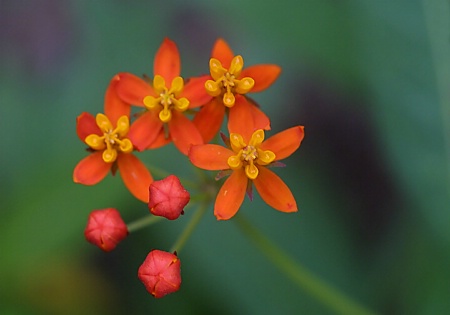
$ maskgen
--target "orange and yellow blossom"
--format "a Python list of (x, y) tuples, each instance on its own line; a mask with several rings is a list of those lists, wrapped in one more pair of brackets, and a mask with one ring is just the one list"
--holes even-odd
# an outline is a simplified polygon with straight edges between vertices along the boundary
[[(117, 85), (117, 93), (127, 103), (147, 108), (134, 123), (134, 129), (130, 130), (129, 137), (137, 149), (141, 151), (151, 147), (154, 142), (162, 143), (170, 139), (181, 152), (186, 155), (191, 144), (202, 144), (204, 140), (194, 124), (184, 115), (187, 110), (198, 107), (208, 102), (212, 97), (205, 92), (204, 85), (209, 76), (191, 78), (185, 82), (180, 76), (181, 64), (178, 48), (174, 42), (165, 38), (155, 55), (154, 64), (154, 77), (150, 83), (130, 73), (118, 73), (119, 81)], [(165, 137), (164, 124), (168, 126), (168, 138)]]
[[(212, 54), (209, 64), (211, 77), (205, 84), (205, 88), (210, 95), (214, 98), (204, 106), (201, 109), (195, 117), (194, 122), (201, 133), (205, 142), (208, 142), (216, 135), (220, 128), (227, 108), (229, 116), (228, 125), (228, 130), (240, 130), (242, 135), (250, 136), (253, 131), (259, 129), (270, 130), (270, 119), (249, 99), (245, 95), (251, 92), (259, 92), (268, 88), (277, 78), (282, 70), (279, 66), (271, 64), (265, 64), (255, 65), (245, 68), (243, 57), (239, 55), (235, 55), (226, 42), (222, 39), (218, 39), (213, 47)], [(243, 121), (247, 121), (245, 125), (240, 124)]]
[(297, 204), (289, 188), (277, 175), (267, 168), (271, 163), (284, 159), (296, 151), (304, 137), (304, 126), (296, 126), (279, 133), (264, 141), (264, 131), (260, 129), (256, 130), (249, 138), (236, 133), (230, 133), (230, 149), (222, 146), (213, 144), (195, 145), (191, 147), (188, 155), (192, 163), (197, 167), (208, 170), (232, 170), (231, 174), (226, 180), (217, 195), (214, 207), (214, 214), (218, 220), (227, 220), (235, 215), (243, 202), (248, 185), (254, 184), (261, 197), (268, 205), (282, 212), (297, 212)]
[(117, 76), (115, 76), (107, 90), (105, 97), (105, 114), (98, 113), (95, 117), (88, 113), (84, 112), (77, 117), (77, 133), (81, 141), (88, 145), (91, 154), (80, 161), (76, 166), (73, 173), (73, 178), (74, 182), (86, 185), (95, 185), (105, 178), (109, 171), (115, 173), (116, 169), (119, 169), (120, 174), (126, 186), (133, 195), (138, 199), (144, 202), (148, 202), (148, 188), (153, 180), (152, 176), (145, 166), (137, 157), (132, 154), (133, 148), (133, 143), (127, 136), (130, 129), (129, 120), (129, 106), (119, 99), (113, 88), (117, 82)]

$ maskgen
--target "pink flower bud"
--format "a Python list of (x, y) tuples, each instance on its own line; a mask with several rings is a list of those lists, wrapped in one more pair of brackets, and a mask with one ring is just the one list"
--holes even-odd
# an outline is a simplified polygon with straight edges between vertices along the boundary
[(126, 225), (122, 219), (119, 212), (113, 208), (106, 208), (108, 209), (95, 210), (90, 213), (87, 225), (84, 232), (87, 241), (97, 246), (106, 252), (113, 250), (119, 242), (125, 238), (128, 234), (128, 230)]
[(180, 261), (176, 254), (158, 250), (152, 250), (147, 256), (143, 263), (138, 270), (138, 276), (139, 278), (145, 286), (148, 292), (156, 298), (160, 298), (168, 294), (178, 291), (181, 284)]
[(174, 175), (170, 175), (162, 180), (152, 182), (149, 188), (149, 203), (148, 205), (151, 213), (158, 216), (162, 216), (170, 220), (177, 219), (183, 212), (184, 207), (186, 206), (190, 199), (190, 194), (181, 184), (179, 179)]

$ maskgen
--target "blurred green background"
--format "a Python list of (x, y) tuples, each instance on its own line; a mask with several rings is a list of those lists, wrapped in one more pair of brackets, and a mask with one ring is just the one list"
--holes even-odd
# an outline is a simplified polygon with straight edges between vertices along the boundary
[[(181, 253), (183, 284), (179, 292), (158, 300), (151, 297), (137, 278), (137, 270), (151, 248), (168, 250), (191, 217), (191, 208), (176, 222), (163, 222), (129, 236), (112, 253), (104, 253), (85, 241), (83, 232), (90, 210), (116, 206), (128, 223), (146, 214), (148, 209), (129, 194), (119, 177), (110, 177), (92, 188), (72, 183), (73, 166), (87, 154), (75, 133), (75, 117), (83, 111), (102, 112), (104, 91), (113, 74), (122, 71), (152, 75), (153, 56), (165, 36), (175, 41), (181, 52), (183, 77), (207, 73), (210, 50), (217, 37), (224, 37), (235, 52), (243, 55), (246, 64), (275, 63), (284, 68), (281, 76), (271, 88), (253, 96), (271, 118), (273, 133), (301, 123), (307, 132), (301, 148), (286, 161), (288, 167), (275, 170), (292, 188), (300, 209), (296, 214), (277, 213), (256, 197), (252, 204), (247, 200), (240, 211), (278, 245), (321, 278), (365, 306), (381, 314), (444, 314), (450, 312), (450, 31), (450, 2), (442, 0), (349, 1), (344, 0), (216, 1), (196, 0), (138, 1), (0, 0), (0, 129), (2, 137), (0, 160), (0, 314), (245, 314), (334, 314), (331, 310), (289, 280), (264, 258), (233, 222), (216, 222), (211, 208)], [(186, 177), (191, 175), (189, 164), (172, 146), (138, 155), (148, 163)]]

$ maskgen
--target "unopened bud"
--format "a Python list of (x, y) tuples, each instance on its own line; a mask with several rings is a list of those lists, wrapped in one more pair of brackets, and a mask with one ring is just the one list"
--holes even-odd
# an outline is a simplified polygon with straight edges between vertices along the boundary
[(106, 208), (108, 209), (95, 210), (90, 213), (87, 225), (84, 232), (87, 241), (97, 246), (105, 251), (110, 251), (114, 249), (118, 243), (128, 235), (128, 230), (126, 225), (122, 219), (119, 212), (113, 208)]
[(177, 219), (183, 212), (184, 207), (187, 205), (190, 199), (190, 194), (181, 184), (180, 180), (174, 175), (170, 175), (162, 180), (152, 182), (149, 188), (149, 203), (148, 205), (151, 213), (158, 216), (162, 216), (170, 220)]
[(138, 276), (146, 288), (148, 292), (156, 298), (160, 298), (168, 294), (178, 291), (181, 284), (181, 280), (180, 259), (174, 254), (159, 250), (152, 250), (147, 256), (143, 263), (138, 270)]

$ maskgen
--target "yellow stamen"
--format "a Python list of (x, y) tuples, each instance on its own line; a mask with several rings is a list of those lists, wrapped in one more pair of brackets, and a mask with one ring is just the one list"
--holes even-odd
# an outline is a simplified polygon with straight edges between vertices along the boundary
[(220, 80), (225, 73), (227, 73), (227, 69), (223, 68), (221, 62), (218, 60), (214, 58), (211, 58), (209, 63), (211, 76), (212, 76), (215, 81), (216, 81)]
[(249, 164), (245, 166), (245, 172), (248, 178), (252, 179), (252, 180), (256, 179), (259, 173), (259, 171), (255, 164), (254, 166), (253, 160), (251, 160)]
[(166, 90), (166, 86), (165, 81), (163, 77), (159, 75), (156, 75), (154, 78), (153, 82), (153, 86), (156, 92), (159, 93), (162, 91)]
[(103, 159), (106, 163), (111, 163), (115, 161), (117, 157), (117, 150), (113, 149), (106, 149), (108, 150), (104, 150), (102, 155)]
[(118, 120), (114, 130), (111, 123), (106, 115), (102, 114), (97, 114), (96, 118), (96, 122), (98, 126), (103, 133), (103, 135), (91, 134), (85, 138), (85, 142), (94, 150), (104, 150), (102, 155), (103, 159), (106, 163), (113, 163), (117, 158), (118, 152), (129, 153), (133, 151), (133, 144), (128, 138), (124, 138), (127, 134), (129, 130), (129, 120), (127, 116), (121, 116)]
[(176, 94), (180, 93), (183, 90), (184, 86), (184, 82), (182, 78), (178, 76), (179, 77), (176, 77), (172, 80), (170, 92)]
[(229, 69), (225, 69), (218, 59), (212, 58), (210, 60), (210, 73), (213, 80), (206, 81), (205, 88), (210, 95), (214, 97), (223, 95), (223, 104), (228, 107), (233, 107), (235, 103), (235, 94), (247, 94), (253, 87), (255, 82), (252, 78), (246, 77), (239, 79), (244, 63), (242, 56), (238, 55), (232, 59)]
[(165, 123), (169, 122), (170, 121), (172, 116), (171, 112), (168, 108), (164, 108), (160, 111), (159, 116), (160, 120)]
[(236, 93), (243, 94), (244, 94), (250, 91), (253, 87), (255, 83), (253, 79), (249, 77), (246, 77), (241, 80), (238, 83), (235, 89)]
[(244, 167), (246, 175), (248, 178), (253, 180), (257, 178), (259, 171), (258, 166), (262, 166), (267, 165), (274, 161), (276, 157), (272, 151), (259, 149), (259, 147), (264, 140), (264, 131), (261, 128), (253, 133), (251, 138), (248, 144), (245, 143), (241, 135), (233, 133), (230, 136), (231, 149), (237, 154), (229, 157), (227, 162), (231, 169), (235, 170)]
[(172, 115), (171, 110), (174, 109), (181, 112), (186, 111), (189, 107), (189, 100), (185, 98), (178, 98), (178, 95), (183, 91), (184, 87), (184, 80), (180, 77), (176, 77), (172, 80), (170, 89), (167, 88), (164, 78), (160, 75), (156, 75), (153, 81), (153, 87), (155, 91), (160, 97), (146, 96), (143, 101), (146, 108), (150, 110), (155, 109), (155, 108), (160, 109), (159, 116), (160, 120), (165, 123), (170, 122)]
[(209, 94), (214, 97), (217, 96), (218, 96), (222, 93), (221, 86), (217, 83), (216, 82), (211, 80), (207, 80), (205, 84), (205, 87), (208, 93)]
[(234, 152), (236, 152), (246, 146), (245, 142), (244, 142), (243, 138), (240, 134), (232, 133), (230, 135), (230, 143)]
[(118, 119), (117, 124), (115, 131), (118, 135), (119, 137), (123, 137), (128, 133), (129, 129), (129, 120), (127, 116), (122, 116)]
[(189, 103), (188, 99), (184, 98), (179, 98), (181, 99), (175, 99), (173, 100), (174, 104), (174, 108), (177, 110), (182, 112), (188, 109), (189, 105)]
[(262, 129), (258, 129), (260, 130), (257, 130), (253, 133), (251, 138), (250, 141), (250, 145), (255, 146), (259, 146), (264, 140), (264, 132)]
[(233, 58), (230, 64), (229, 72), (233, 75), (237, 77), (239, 76), (241, 72), (244, 65), (244, 62), (242, 56), (238, 55)]
[(121, 152), (128, 153), (132, 152), (133, 148), (133, 144), (132, 143), (129, 139), (126, 138), (122, 140), (117, 140), (115, 141), (119, 144), (119, 148)]
[(99, 136), (95, 134), (90, 134), (92, 135), (87, 136), (85, 140), (86, 144), (90, 146), (92, 149), (97, 150), (103, 150), (106, 146), (104, 140), (104, 136)]
[(103, 131), (111, 130), (113, 128), (111, 123), (107, 116), (103, 114), (99, 113), (96, 117), (96, 122), (99, 128)]
[(223, 97), (223, 102), (225, 106), (229, 107), (229, 108), (234, 106), (235, 102), (235, 98), (234, 94), (230, 92), (226, 92)]
[(241, 167), (242, 167), (242, 162), (239, 156), (237, 155), (233, 155), (235, 156), (230, 156), (227, 161), (229, 166), (233, 169), (237, 169)]
[(155, 98), (151, 96), (146, 96), (143, 101), (146, 108), (150, 110), (156, 107), (160, 102), (159, 98)]
[(265, 165), (269, 164), (274, 161), (276, 156), (275, 155), (273, 152), (268, 150), (264, 151), (260, 149), (258, 149), (258, 157), (256, 162), (260, 165)]

